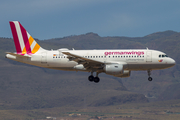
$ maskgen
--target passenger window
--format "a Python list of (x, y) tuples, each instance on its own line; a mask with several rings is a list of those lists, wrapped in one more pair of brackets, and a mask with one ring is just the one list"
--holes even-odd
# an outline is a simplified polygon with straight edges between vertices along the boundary
[(103, 58), (103, 56), (100, 57)]
[(110, 56), (109, 57), (110, 59)]

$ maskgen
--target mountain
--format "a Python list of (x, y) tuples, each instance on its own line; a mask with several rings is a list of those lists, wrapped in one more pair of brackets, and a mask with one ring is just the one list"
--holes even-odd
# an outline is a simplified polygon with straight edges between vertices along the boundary
[[(148, 102), (147, 98), (144, 97), (144, 95), (127, 91), (127, 90), (122, 84), (121, 80), (117, 80), (111, 77), (106, 77), (103, 75), (101, 76), (102, 80), (100, 84), (92, 83), (87, 80), (89, 73), (73, 72), (68, 72), (53, 70), (46, 69), (18, 63), (11, 62), (10, 60), (5, 59), (0, 60), (1, 65), (0, 70), (1, 71), (0, 76), (0, 109), (31, 109), (48, 108), (66, 106), (75, 106), (79, 107), (90, 106), (100, 106), (101, 101), (111, 102), (111, 104), (119, 104), (133, 102)], [(114, 97), (120, 100), (109, 99)], [(108, 104), (104, 103), (103, 106)]]
[[(153, 71), (151, 76), (155, 79), (150, 83), (147, 79), (147, 71), (137, 72), (133, 71), (131, 76), (128, 78), (119, 78), (102, 74), (99, 75), (101, 79), (100, 83), (97, 84), (89, 82), (87, 79), (90, 73), (78, 72), (70, 72), (54, 70), (47, 69), (24, 64), (16, 62), (11, 60), (5, 59), (5, 52), (11, 52), (15, 51), (13, 40), (10, 38), (0, 38), (0, 71), (0, 109), (31, 109), (48, 108), (66, 106), (76, 106), (80, 107), (89, 106), (104, 106), (128, 103), (149, 102), (145, 95), (151, 100), (161, 100), (157, 98), (161, 95), (164, 96), (163, 92), (165, 92), (170, 85), (176, 84), (180, 82), (179, 52), (180, 37), (180, 33), (172, 31), (161, 32), (155, 33), (142, 37), (128, 38), (130, 37), (101, 37), (97, 34), (93, 33), (89, 33), (81, 35), (70, 36), (62, 38), (57, 38), (46, 40), (36, 40), (43, 48), (48, 49), (71, 48), (80, 49), (143, 49), (147, 47), (150, 49), (156, 49), (164, 52), (177, 61), (176, 66), (172, 68), (164, 70)], [(170, 99), (174, 99), (172, 96), (169, 100)]]
[(176, 83), (178, 84), (173, 84), (168, 86), (165, 91), (161, 93), (158, 97), (159, 100), (161, 101), (175, 99), (180, 99), (180, 92), (179, 94), (180, 88), (180, 83)]

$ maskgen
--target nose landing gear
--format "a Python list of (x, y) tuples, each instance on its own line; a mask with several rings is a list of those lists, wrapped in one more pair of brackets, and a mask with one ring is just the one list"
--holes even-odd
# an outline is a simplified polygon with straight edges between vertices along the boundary
[(146, 71), (148, 72), (148, 77), (149, 75), (148, 80), (151, 81), (153, 80), (152, 77), (150, 77), (151, 73), (151, 70)]
[(152, 77), (149, 77), (148, 80), (151, 81), (152, 81)]

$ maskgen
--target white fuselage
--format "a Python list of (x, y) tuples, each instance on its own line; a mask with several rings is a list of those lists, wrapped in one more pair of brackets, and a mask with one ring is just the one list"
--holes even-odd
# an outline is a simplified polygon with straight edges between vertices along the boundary
[(72, 61), (67, 58), (67, 55), (63, 54), (62, 52), (70, 52), (70, 53), (78, 55), (84, 58), (87, 58), (93, 60), (102, 62), (105, 64), (116, 63), (123, 64), (124, 68), (124, 70), (131, 70), (129, 71), (136, 70), (154, 70), (163, 69), (171, 67), (175, 65), (175, 61), (171, 58), (166, 56), (162, 56), (166, 54), (164, 53), (159, 51), (153, 50), (139, 49), (135, 49), (129, 50), (131, 49), (117, 50), (63, 50), (59, 49), (61, 50), (43, 51), (39, 51), (35, 54), (33, 54), (31, 58), (21, 58), (17, 57), (7, 54), (6, 57), (17, 61), (29, 64), (48, 68), (61, 70), (76, 71), (87, 71), (89, 70), (78, 68), (80, 69), (76, 69), (76, 67), (79, 63)]

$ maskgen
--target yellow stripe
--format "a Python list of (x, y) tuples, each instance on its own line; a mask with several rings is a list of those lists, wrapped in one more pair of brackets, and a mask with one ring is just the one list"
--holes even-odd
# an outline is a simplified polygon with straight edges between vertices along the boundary
[(25, 46), (22, 52), (22, 54), (26, 54), (26, 49)]
[(32, 51), (33, 55), (35, 53), (39, 50), (40, 46), (36, 43), (36, 44)]
[(30, 35), (29, 42), (30, 46), (31, 46), (34, 40)]

